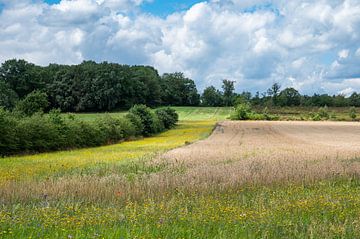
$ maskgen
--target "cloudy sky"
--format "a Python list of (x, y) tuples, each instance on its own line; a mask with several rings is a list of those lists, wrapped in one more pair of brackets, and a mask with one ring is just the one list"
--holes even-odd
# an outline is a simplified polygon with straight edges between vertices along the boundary
[(237, 90), (264, 91), (274, 82), (279, 82), (283, 87), (291, 86), (309, 95), (315, 92), (341, 93), (348, 94), (354, 91), (360, 91), (360, 0), (291, 0), (211, 0), (207, 1), (185, 0), (0, 0), (0, 62), (13, 58), (21, 58), (43, 66), (52, 63), (77, 64), (84, 60), (107, 61), (129, 64), (143, 64), (155, 66), (160, 73), (180, 71), (195, 80), (200, 90), (209, 85), (220, 86), (223, 78), (236, 80)]

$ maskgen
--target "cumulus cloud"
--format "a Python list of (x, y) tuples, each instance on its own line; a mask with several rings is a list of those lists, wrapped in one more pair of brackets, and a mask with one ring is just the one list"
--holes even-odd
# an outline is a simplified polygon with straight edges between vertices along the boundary
[(43, 65), (53, 62), (71, 64), (78, 63), (83, 60), (112, 61), (127, 64), (153, 64), (161, 73), (166, 72), (181, 71), (195, 80), (201, 89), (211, 84), (219, 87), (222, 79), (236, 80), (237, 90), (264, 91), (271, 83), (278, 82), (285, 87), (295, 87), (304, 93), (323, 92), (327, 91), (331, 93), (360, 91), (360, 33), (360, 2), (356, 0), (322, 0), (318, 1), (300, 0), (291, 1), (279, 0), (213, 0), (200, 2), (183, 11), (174, 13), (164, 18), (152, 15), (141, 10), (141, 5), (151, 0), (62, 0), (59, 4), (49, 5), (40, 0), (0, 0), (4, 7), (0, 14), (0, 63), (10, 58), (22, 58)]

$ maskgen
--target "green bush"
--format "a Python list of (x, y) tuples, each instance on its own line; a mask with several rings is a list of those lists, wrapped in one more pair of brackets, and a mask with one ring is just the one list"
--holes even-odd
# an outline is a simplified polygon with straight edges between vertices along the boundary
[(319, 115), (321, 119), (326, 119), (326, 120), (330, 118), (330, 113), (329, 115), (328, 107), (326, 106), (322, 107), (320, 107), (318, 111), (318, 115)]
[(47, 108), (49, 104), (47, 94), (39, 91), (34, 91), (29, 94), (22, 100), (19, 101), (16, 106), (16, 111), (17, 111), (27, 116), (30, 116), (38, 112), (43, 112)]
[(104, 139), (108, 141), (108, 143), (112, 143), (117, 142), (125, 138), (124, 137), (122, 126), (119, 118), (114, 118), (107, 114), (99, 120), (97, 121), (97, 125)]
[(238, 105), (237, 105), (234, 112), (231, 116), (230, 118), (233, 120), (266, 120), (270, 121), (273, 120), (277, 120), (280, 118), (276, 115), (272, 115), (268, 113), (268, 110), (266, 106), (262, 113), (255, 113), (252, 109), (250, 104), (248, 103), (243, 103)]
[(166, 108), (161, 108), (156, 110), (155, 112), (159, 119), (163, 124), (165, 128), (165, 129), (169, 129), (175, 126), (178, 121), (178, 115), (175, 110), (168, 107)]
[(143, 126), (142, 135), (144, 136), (148, 136), (161, 132), (164, 128), (163, 124), (162, 123), (159, 119), (156, 114), (152, 112), (150, 108), (144, 105), (134, 105), (129, 111), (129, 113), (136, 115), (141, 119), (141, 122)]
[(168, 109), (163, 109), (154, 113), (148, 107), (140, 105), (133, 108), (129, 114), (122, 118), (113, 117), (107, 114), (103, 117), (92, 122), (81, 121), (72, 116), (66, 117), (62, 115), (59, 110), (52, 110), (48, 114), (36, 113), (31, 116), (27, 116), (10, 112), (0, 108), (0, 155), (7, 155), (17, 153), (27, 153), (51, 151), (56, 150), (98, 146), (117, 142), (141, 135), (146, 136), (165, 130), (164, 123), (168, 128), (174, 125), (178, 117), (175, 111)]
[(350, 110), (349, 115), (352, 120), (355, 120), (357, 116), (356, 108), (355, 107), (351, 107)]
[(15, 118), (10, 116), (7, 111), (6, 111), (2, 108), (0, 108), (0, 155), (3, 155), (7, 153), (11, 153), (17, 151), (17, 145), (18, 147), (16, 133), (17, 122)]
[(251, 108), (250, 104), (246, 103), (241, 103), (243, 104), (238, 104), (235, 109), (235, 112), (232, 114), (231, 119), (236, 120), (248, 120), (250, 119), (250, 115), (253, 113)]
[(135, 136), (139, 136), (142, 135), (143, 129), (144, 131), (144, 126), (140, 117), (136, 114), (132, 113), (129, 113), (124, 117), (130, 121), (134, 128), (134, 134)]

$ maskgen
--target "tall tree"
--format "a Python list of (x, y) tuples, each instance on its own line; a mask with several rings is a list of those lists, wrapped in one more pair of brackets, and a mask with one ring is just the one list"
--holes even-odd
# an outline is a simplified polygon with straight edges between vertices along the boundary
[(235, 89), (234, 85), (235, 81), (232, 81), (224, 79), (223, 82), (222, 88), (223, 90), (223, 94), (224, 102), (225, 106), (230, 106), (234, 105), (235, 95)]
[(272, 101), (274, 105), (278, 105), (278, 97), (281, 87), (282, 86), (278, 83), (275, 83), (268, 89), (267, 93), (272, 99)]

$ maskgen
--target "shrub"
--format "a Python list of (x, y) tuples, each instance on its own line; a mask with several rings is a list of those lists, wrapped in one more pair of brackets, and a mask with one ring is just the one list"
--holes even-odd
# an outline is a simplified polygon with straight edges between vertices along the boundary
[(144, 126), (140, 117), (136, 114), (132, 113), (129, 113), (124, 117), (130, 121), (134, 128), (134, 136), (138, 136), (142, 135), (143, 129), (144, 131)]
[(134, 105), (129, 111), (130, 113), (138, 116), (141, 120), (142, 125), (143, 125), (142, 135), (147, 136), (153, 135), (153, 134), (161, 132), (164, 128), (161, 121), (159, 119), (156, 114), (152, 112), (150, 108), (144, 105)]
[(29, 94), (22, 100), (17, 103), (16, 107), (16, 111), (17, 111), (27, 116), (30, 116), (38, 112), (43, 112), (47, 108), (49, 104), (47, 94), (39, 91), (33, 91), (33, 92)]
[(9, 154), (17, 150), (17, 146), (18, 146), (17, 142), (16, 131), (17, 123), (15, 118), (11, 116), (9, 112), (6, 111), (2, 108), (0, 108), (0, 155), (4, 155)]
[(17, 124), (16, 132), (19, 143), (19, 147), (20, 151), (31, 152), (35, 151), (40, 152), (58, 149), (61, 145), (60, 144), (61, 141), (59, 136), (60, 136), (56, 127), (49, 119), (39, 114), (34, 114), (33, 116), (20, 119), (18, 126)]
[(108, 141), (108, 143), (112, 143), (120, 141), (120, 140), (124, 139), (123, 129), (119, 118), (114, 118), (107, 114), (108, 115), (106, 115), (96, 122), (99, 129), (102, 135), (103, 138), (104, 136), (104, 141)]
[(178, 115), (175, 110), (170, 108), (171, 107), (169, 107), (165, 108), (157, 109), (155, 112), (159, 119), (163, 124), (165, 128), (165, 129), (169, 129), (175, 126), (178, 121)]
[(318, 111), (318, 115), (319, 115), (321, 119), (329, 119), (330, 116), (328, 111), (328, 107), (326, 106), (322, 107), (320, 107)]
[(40, 152), (64, 149), (98, 146), (116, 142), (136, 136), (141, 135), (147, 136), (164, 130), (164, 122), (169, 127), (175, 124), (178, 118), (177, 113), (170, 109), (164, 109), (160, 110), (155, 113), (145, 106), (140, 105), (133, 108), (130, 113), (123, 118), (114, 117), (107, 115), (93, 122), (81, 121), (72, 116), (66, 117), (62, 116), (59, 110), (52, 110), (48, 114), (36, 113), (31, 116), (19, 115), (0, 108), (0, 155), (6, 155), (21, 152)]
[(356, 109), (355, 107), (351, 107), (350, 110), (349, 115), (352, 120), (355, 120), (357, 116)]
[(250, 115), (252, 114), (252, 110), (250, 104), (246, 103), (242, 103), (242, 104), (237, 105), (235, 109), (235, 112), (232, 114), (231, 119), (236, 120), (246, 120), (250, 119)]

